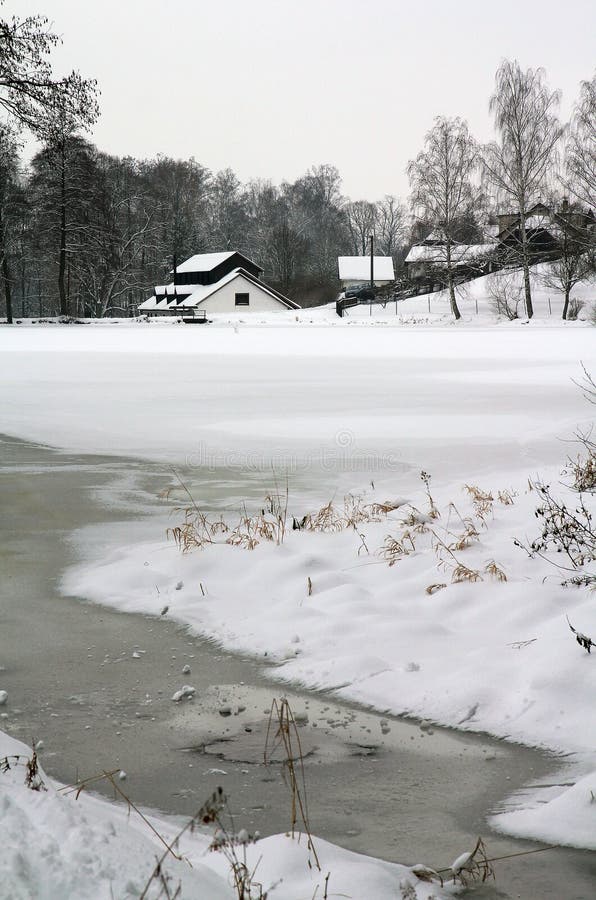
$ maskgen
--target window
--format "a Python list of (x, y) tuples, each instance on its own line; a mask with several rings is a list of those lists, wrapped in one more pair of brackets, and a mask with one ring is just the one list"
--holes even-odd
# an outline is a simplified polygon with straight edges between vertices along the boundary
[(249, 293), (235, 293), (235, 306), (249, 306)]

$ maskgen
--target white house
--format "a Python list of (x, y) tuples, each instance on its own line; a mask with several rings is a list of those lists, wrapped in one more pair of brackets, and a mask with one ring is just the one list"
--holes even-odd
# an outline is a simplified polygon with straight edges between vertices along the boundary
[[(343, 289), (349, 285), (364, 284), (370, 285), (371, 280), (371, 256), (340, 256), (338, 260), (338, 268), (339, 278)], [(395, 280), (393, 261), (392, 257), (373, 256), (373, 278), (375, 286), (382, 286)]]
[(197, 254), (187, 260), (170, 273), (174, 279), (168, 284), (155, 287), (154, 295), (139, 305), (138, 311), (152, 315), (193, 315), (195, 310), (206, 315), (218, 313), (243, 312), (260, 312), (299, 308), (297, 304), (260, 280), (263, 269), (237, 251), (219, 253)]

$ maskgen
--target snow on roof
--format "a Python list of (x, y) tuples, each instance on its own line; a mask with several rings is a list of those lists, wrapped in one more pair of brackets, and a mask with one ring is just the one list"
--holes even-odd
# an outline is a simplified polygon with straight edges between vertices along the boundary
[(233, 256), (235, 251), (223, 252), (201, 254), (196, 254), (177, 266), (177, 273), (194, 272), (209, 272), (226, 260)]
[[(209, 272), (231, 257), (237, 254), (247, 261), (253, 264), (263, 272), (262, 268), (238, 251), (229, 251), (225, 252), (220, 252), (201, 254), (196, 254), (185, 261), (176, 267), (177, 273), (200, 272)], [(169, 274), (174, 274), (172, 270)]]
[[(446, 263), (446, 245), (431, 245), (417, 244), (412, 247), (405, 259), (405, 263), (422, 262)], [(496, 245), (489, 243), (484, 244), (468, 245), (452, 245), (451, 250), (451, 257), (453, 262), (458, 264), (472, 260), (489, 254), (494, 251)]]
[(444, 244), (447, 239), (446, 232), (442, 226), (438, 226), (433, 229), (421, 243), (426, 244)]
[[(338, 258), (339, 279), (342, 281), (370, 281), (371, 268), (370, 261), (370, 256), (343, 256)], [(387, 281), (391, 281), (395, 280), (393, 261), (391, 257), (374, 256), (373, 276), (375, 280)]]

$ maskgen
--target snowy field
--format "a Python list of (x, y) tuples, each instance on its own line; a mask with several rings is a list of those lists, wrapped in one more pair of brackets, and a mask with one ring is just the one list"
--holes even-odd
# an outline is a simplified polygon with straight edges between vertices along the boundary
[[(437, 320), (419, 327), (403, 327), (387, 308), (368, 320), (338, 319), (329, 308), (189, 327), (170, 322), (0, 328), (0, 431), (75, 451), (123, 454), (164, 461), (189, 474), (228, 466), (247, 476), (273, 468), (278, 486), (288, 482), (290, 496), (285, 535), (270, 542), (257, 533), (254, 550), (233, 509), (225, 513), (228, 531), (212, 530), (201, 548), (183, 555), (160, 531), (150, 544), (121, 547), (102, 559), (88, 559), (64, 575), (63, 591), (121, 608), (157, 614), (155, 584), (171, 615), (232, 649), (279, 661), (278, 677), (339, 690), (339, 695), (384, 709), (575, 755), (576, 786), (528, 795), (521, 807), (495, 817), (494, 826), (515, 834), (596, 850), (596, 718), (593, 714), (596, 660), (573, 641), (565, 616), (580, 630), (595, 636), (594, 594), (583, 588), (561, 588), (562, 576), (548, 559), (532, 559), (512, 542), (537, 536), (536, 496), (527, 479), (546, 479), (561, 496), (567, 496), (561, 472), (576, 430), (589, 431), (594, 411), (574, 382), (596, 369), (595, 330), (586, 322), (565, 323), (546, 317), (495, 325), (467, 309), (463, 324)], [(125, 826), (97, 802), (81, 808), (59, 802), (52, 790), (33, 799), (17, 786), (0, 797), (20, 834), (36, 827), (43, 846), (39, 872), (55, 850), (54, 828), (72, 837), (60, 849), (92, 874), (99, 862), (91, 846), (117, 844), (113, 863), (107, 849), (102, 878), (121, 877), (122, 843), (109, 837)], [(406, 874), (384, 864), (373, 866), (348, 854), (327, 846), (338, 880), (332, 888), (358, 896), (390, 897)], [(289, 874), (283, 898), (311, 896), (315, 883), (280, 837), (260, 845), (266, 875), (268, 854)], [(232, 896), (212, 853), (184, 877), (211, 879), (212, 898)], [(150, 866), (156, 847), (134, 830), (123, 837)], [(353, 879), (363, 874), (376, 888), (359, 894)], [(29, 853), (20, 862), (31, 878), (41, 877)], [(463, 486), (476, 486), (493, 498), (482, 502)], [(292, 530), (292, 519), (310, 515), (303, 530)], [(430, 472), (430, 501), (419, 471)], [(213, 522), (216, 512), (192, 488)], [(330, 500), (333, 506), (321, 519), (315, 511)], [(73, 835), (87, 834), (85, 852)], [(417, 882), (419, 899), (431, 893)]]

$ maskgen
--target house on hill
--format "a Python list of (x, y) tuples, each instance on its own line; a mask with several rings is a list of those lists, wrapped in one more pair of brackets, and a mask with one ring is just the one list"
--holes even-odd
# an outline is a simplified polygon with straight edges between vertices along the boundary
[[(413, 245), (404, 260), (409, 279), (413, 281), (423, 280), (428, 281), (439, 280), (447, 265), (447, 236), (442, 227), (437, 227), (423, 240)], [(491, 259), (495, 252), (496, 247), (495, 243), (467, 244), (451, 241), (451, 263), (462, 277), (471, 277), (491, 271)]]
[[(338, 275), (343, 290), (349, 285), (371, 285), (371, 256), (340, 256), (338, 260)], [(395, 281), (393, 261), (392, 257), (373, 256), (373, 278), (375, 286), (382, 286)]]
[[(530, 257), (535, 262), (559, 258), (566, 240), (570, 240), (587, 249), (594, 244), (596, 222), (592, 210), (584, 210), (577, 204), (571, 204), (564, 199), (559, 210), (555, 210), (543, 203), (536, 203), (525, 215), (525, 227)], [(506, 257), (508, 253), (516, 254), (521, 246), (520, 213), (501, 213), (497, 218), (497, 237), (500, 254)]]
[(196, 254), (171, 271), (172, 281), (165, 285), (155, 287), (154, 294), (138, 306), (139, 311), (151, 315), (193, 315), (195, 310), (206, 315), (218, 313), (243, 312), (261, 312), (300, 308), (297, 304), (260, 280), (263, 269), (238, 251)]

